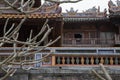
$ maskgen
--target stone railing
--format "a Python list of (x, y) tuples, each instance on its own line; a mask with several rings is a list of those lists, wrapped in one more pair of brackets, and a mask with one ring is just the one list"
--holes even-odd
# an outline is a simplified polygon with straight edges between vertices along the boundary
[[(31, 66), (39, 67), (44, 66), (42, 67), (47, 66), (57, 66), (61, 65), (64, 66), (69, 65), (71, 66), (76, 65), (74, 66), (83, 65), (81, 66), (86, 65), (98, 65), (99, 63), (103, 63), (105, 65), (111, 65), (115, 66), (120, 65), (120, 48), (118, 47), (49, 47), (44, 50), (46, 51), (36, 53), (36, 54), (32, 56), (26, 57), (17, 58), (16, 61), (25, 60), (35, 60), (40, 59), (44, 56), (50, 53), (51, 51), (51, 53), (47, 59), (49, 59), (46, 62), (38, 63), (34, 65)], [(8, 50), (9, 52), (9, 56), (11, 52), (10, 50), (14, 50), (12, 49), (14, 48), (7, 47), (9, 48), (2, 48), (0, 49), (1, 51), (0, 56), (1, 54), (0, 59), (1, 61), (5, 59), (7, 56), (8, 58)]]
[(97, 64), (101, 63), (105, 65), (120, 65), (120, 61), (118, 60), (120, 60), (120, 56), (116, 56), (108, 55), (110, 56), (106, 55), (108, 56), (104, 55), (75, 55), (77, 56), (73, 55), (72, 56), (70, 55), (63, 55), (59, 56), (61, 55), (55, 55), (57, 56), (53, 56), (55, 62), (52, 63), (54, 63), (53, 66), (61, 66), (59, 65), (64, 66), (68, 66), (66, 65), (72, 66), (77, 65), (75, 66), (80, 65), (99, 65)]

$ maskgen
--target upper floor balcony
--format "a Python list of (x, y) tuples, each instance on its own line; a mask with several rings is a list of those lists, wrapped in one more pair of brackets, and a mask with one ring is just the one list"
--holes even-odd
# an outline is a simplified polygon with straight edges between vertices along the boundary
[(108, 39), (96, 38), (95, 38), (66, 38), (68, 39), (63, 39), (62, 46), (113, 46), (114, 45), (114, 41), (116, 40), (112, 39)]
[(62, 42), (62, 46), (66, 46), (64, 47), (71, 46), (69, 47), (73, 46), (76, 47), (74, 46), (78, 47), (76, 46), (83, 47), (90, 47), (88, 46), (97, 47), (112, 47), (116, 45), (120, 45), (120, 35), (118, 34), (113, 34), (115, 35), (111, 38), (69, 38), (63, 37)]
[(120, 35), (118, 34), (119, 35), (115, 35), (115, 44), (118, 44), (119, 46), (120, 42)]

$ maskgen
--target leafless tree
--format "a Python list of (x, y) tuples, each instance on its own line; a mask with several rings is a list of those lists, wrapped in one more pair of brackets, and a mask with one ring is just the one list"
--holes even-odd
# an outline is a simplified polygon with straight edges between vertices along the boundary
[(63, 3), (75, 3), (83, 0), (44, 0), (47, 1), (58, 3), (62, 4)]
[[(19, 41), (18, 39), (19, 35), (19, 31), (22, 25), (25, 21), (27, 18), (29, 14), (33, 13), (38, 10), (42, 7), (42, 5), (37, 8), (35, 8), (34, 10), (30, 8), (34, 7), (33, 6), (35, 2), (34, 0), (26, 0), (28, 1), (22, 0), (13, 0), (13, 2), (12, 3), (7, 0), (2, 0), (2, 1), (9, 6), (5, 7), (0, 7), (0, 10), (4, 10), (11, 9), (11, 8), (25, 15), (23, 19), (21, 21), (16, 27), (14, 22), (11, 27), (8, 29), (6, 29), (9, 21), (9, 18), (7, 19), (5, 23), (3, 32), (4, 32), (3, 36), (1, 37), (0, 38), (0, 48), (6, 43), (14, 44), (13, 45), (13, 53), (9, 54), (11, 55), (6, 58), (6, 59), (1, 62), (0, 63), (0, 70), (4, 72), (5, 74), (4, 76), (0, 78), (0, 80), (3, 80), (9, 76), (12, 76), (17, 70), (17, 69), (12, 67), (15, 65), (19, 65), (22, 66), (28, 64), (33, 64), (38, 63), (43, 61), (44, 59), (45, 58), (51, 54), (48, 54), (42, 58), (38, 60), (32, 60), (28, 61), (24, 60), (19, 62), (17, 62), (14, 60), (18, 57), (28, 56), (32, 54), (33, 55), (38, 52), (39, 52), (49, 46), (56, 42), (59, 38), (60, 40), (60, 36), (59, 36), (54, 40), (52, 41), (51, 39), (46, 45), (42, 46), (39, 46), (46, 38), (50, 33), (53, 28), (54, 27), (49, 27), (49, 25), (47, 24), (49, 20), (47, 18), (42, 28), (39, 33), (35, 36), (34, 37), (32, 36), (33, 32), (32, 29), (29, 36), (28, 34), (29, 38), (25, 41)], [(66, 1), (50, 0), (45, 0), (47, 1), (60, 3), (64, 3), (73, 2), (71, 3), (77, 2), (82, 0), (70, 1), (71, 0)], [(18, 50), (17, 48), (17, 44), (22, 44), (21, 49)], [(37, 41), (37, 38), (43, 34), (44, 33), (43, 37), (39, 40), (41, 41)], [(20, 2), (20, 5), (16, 7), (17, 6), (15, 6), (18, 1)], [(31, 67), (28, 67), (27, 70), (31, 69)], [(35, 51), (32, 51), (33, 50)]]

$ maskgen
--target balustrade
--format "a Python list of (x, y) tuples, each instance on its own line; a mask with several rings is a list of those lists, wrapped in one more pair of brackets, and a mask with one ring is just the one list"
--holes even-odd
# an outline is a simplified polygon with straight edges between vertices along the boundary
[(63, 47), (65, 45), (75, 45), (73, 46), (77, 45), (75, 46), (82, 45), (104, 45), (108, 44), (109, 45), (114, 44), (114, 40), (110, 39), (106, 39), (96, 38), (79, 38), (77, 39), (73, 38), (69, 38), (67, 39), (63, 39), (63, 44), (62, 42)]
[(115, 35), (115, 44), (120, 44), (120, 35), (118, 34), (119, 35)]
[(53, 65), (99, 65), (97, 64), (101, 63), (105, 65), (120, 65), (120, 61), (118, 60), (120, 60), (120, 56), (55, 56), (55, 58), (53, 62), (54, 63), (56, 63)]

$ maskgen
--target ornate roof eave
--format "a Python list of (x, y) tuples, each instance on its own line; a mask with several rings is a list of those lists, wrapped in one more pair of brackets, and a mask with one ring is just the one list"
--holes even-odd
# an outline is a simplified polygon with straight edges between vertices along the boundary
[[(60, 18), (61, 16), (61, 14), (31, 14), (27, 16), (29, 17), (28, 18), (34, 19), (37, 18), (37, 19), (44, 18)], [(2, 18), (6, 18), (4, 19), (9, 18), (16, 19), (14, 18), (18, 19), (21, 19), (25, 17), (25, 15), (23, 14), (0, 14), (0, 20)]]
[(120, 12), (116, 12), (114, 13), (110, 13), (109, 16), (111, 18), (115, 18), (113, 17), (120, 18)]
[(107, 17), (98, 17), (88, 18), (90, 17), (86, 18), (82, 18), (80, 17), (78, 18), (74, 17), (76, 18), (70, 17), (64, 17), (63, 20), (65, 23), (69, 23), (80, 22), (90, 22), (103, 21), (109, 21), (109, 18)]

